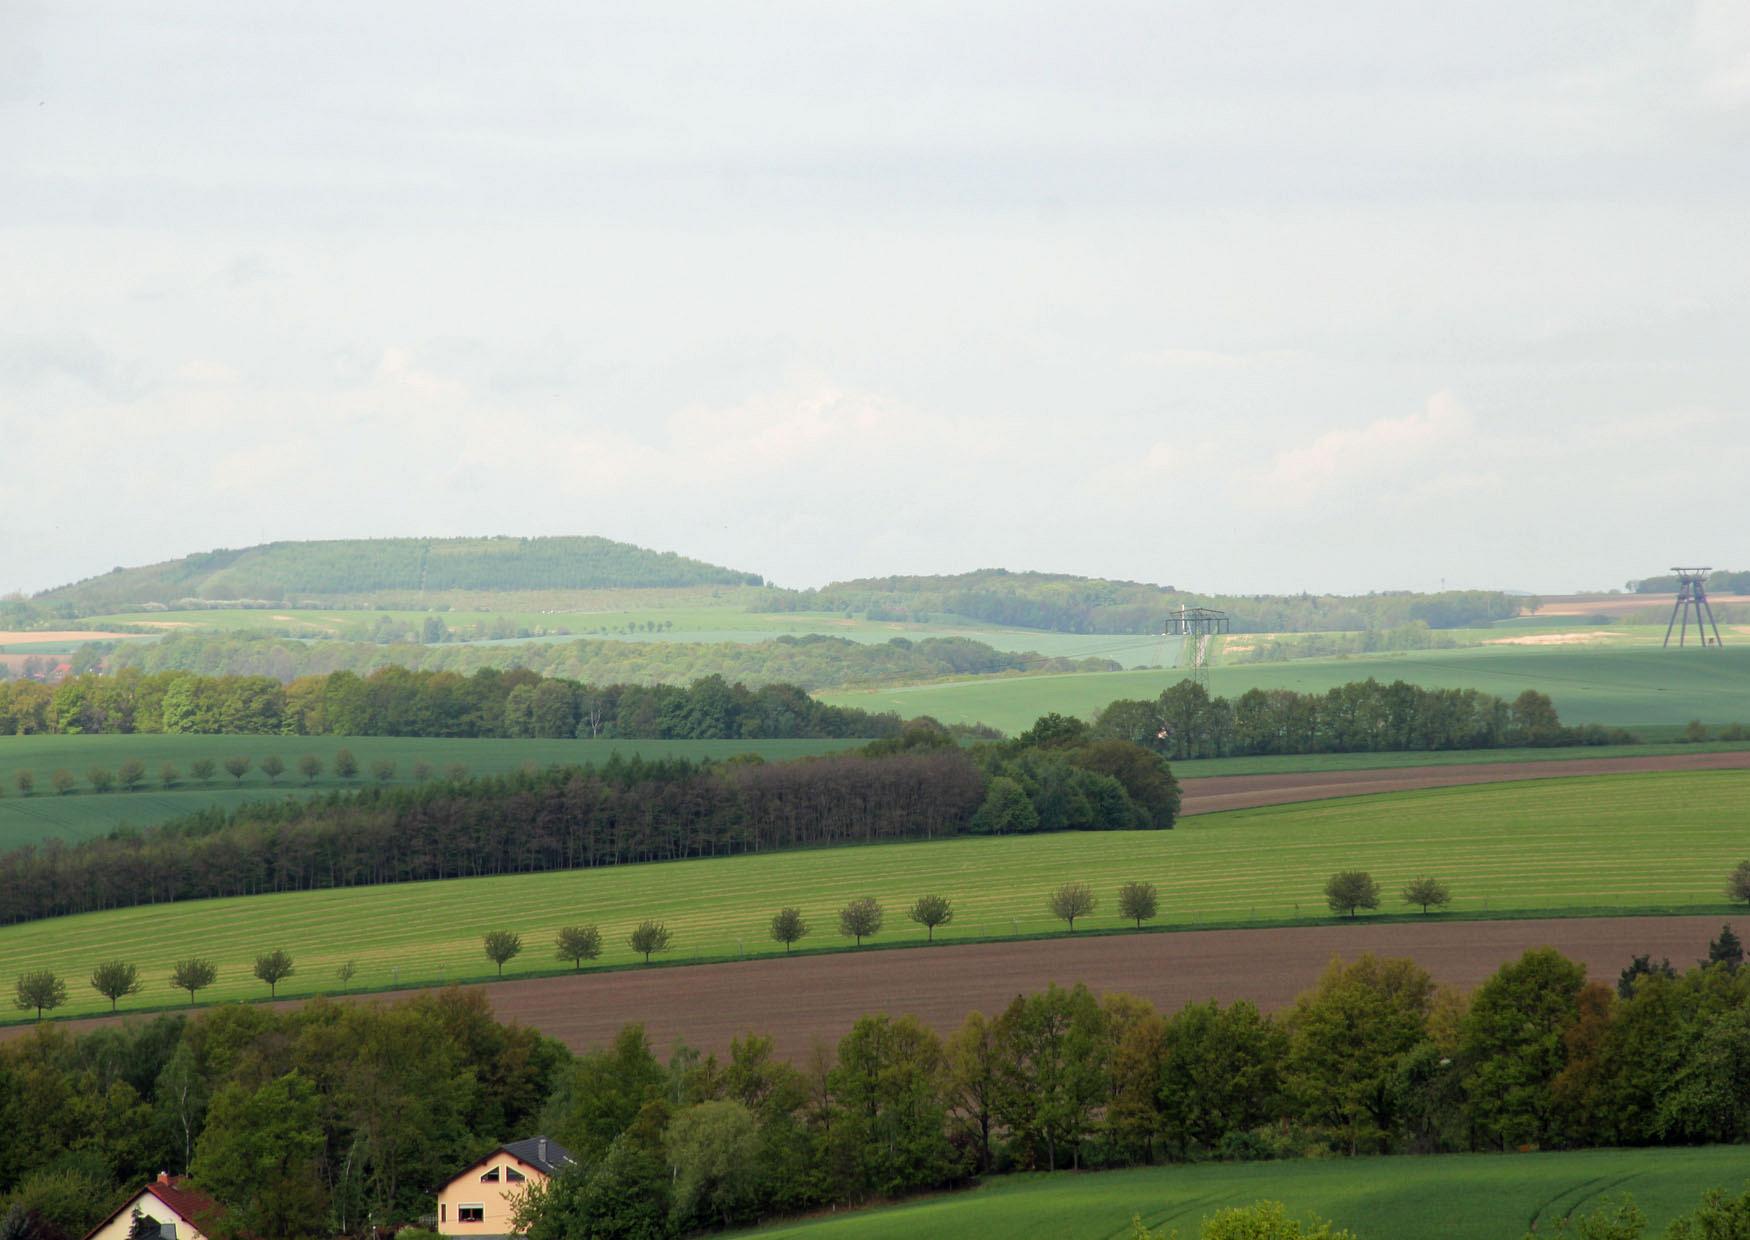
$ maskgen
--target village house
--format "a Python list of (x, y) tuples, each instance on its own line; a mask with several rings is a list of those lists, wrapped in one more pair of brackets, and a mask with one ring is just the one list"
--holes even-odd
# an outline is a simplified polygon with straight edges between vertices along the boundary
[(128, 1240), (133, 1231), (136, 1213), (158, 1224), (158, 1235), (164, 1240), (208, 1240), (208, 1230), (222, 1214), (222, 1208), (207, 1195), (186, 1184), (183, 1178), (162, 1173), (85, 1236), (85, 1240)]
[(508, 1143), (460, 1172), (438, 1194), (437, 1231), (445, 1236), (500, 1237), (514, 1235), (512, 1219), (517, 1197), (531, 1185), (542, 1184), (574, 1160), (562, 1147), (543, 1136)]

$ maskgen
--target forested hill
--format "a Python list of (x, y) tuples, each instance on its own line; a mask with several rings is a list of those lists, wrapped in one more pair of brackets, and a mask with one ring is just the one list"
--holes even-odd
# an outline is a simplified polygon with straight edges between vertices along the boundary
[(594, 536), (533, 538), (365, 539), (278, 542), (236, 550), (221, 549), (149, 566), (126, 568), (41, 593), (37, 599), (70, 603), (82, 611), (99, 612), (146, 604), (173, 605), (182, 600), (258, 600), (288, 603), (381, 591), (485, 591), (761, 585), (762, 577)]
[(901, 576), (836, 582), (816, 591), (771, 593), (763, 605), (773, 610), (847, 610), (867, 613), (872, 619), (917, 620), (956, 616), (989, 623), (1076, 633), (1158, 633), (1167, 615), (1183, 606), (1217, 608), (1229, 612), (1235, 632), (1275, 632), (1359, 630), (1396, 627), (1418, 620), (1433, 628), (1459, 627), (1512, 617), (1529, 601), (1495, 591), (1450, 591), (1432, 594), (1389, 592), (1360, 595), (1207, 595), (1153, 584), (1066, 575), (993, 569), (948, 576)]

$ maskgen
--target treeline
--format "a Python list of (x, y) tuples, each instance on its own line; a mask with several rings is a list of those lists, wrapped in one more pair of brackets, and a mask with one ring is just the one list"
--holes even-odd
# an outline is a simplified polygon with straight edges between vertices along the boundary
[(1226, 640), (1221, 649), (1222, 662), (1234, 664), (1287, 661), (1292, 659), (1345, 656), (1386, 652), (1456, 648), (1460, 643), (1451, 633), (1432, 629), (1423, 621), (1417, 620), (1395, 628), (1366, 630), (1355, 632), (1314, 633), (1283, 638), (1248, 635)]
[(997, 624), (1076, 633), (1161, 633), (1167, 618), (1183, 606), (1216, 608), (1229, 612), (1235, 632), (1284, 632), (1389, 629), (1420, 620), (1435, 629), (1484, 624), (1517, 615), (1529, 601), (1496, 591), (1391, 592), (1357, 596), (1313, 595), (1208, 595), (1144, 583), (995, 569), (950, 576), (887, 577), (834, 583), (819, 590), (768, 592), (756, 607), (776, 611), (839, 610), (865, 614), (874, 619), (929, 621), (957, 616)]
[(1092, 734), (1131, 741), (1177, 759), (1244, 755), (1420, 751), (1637, 743), (1639, 737), (1617, 728), (1563, 726), (1549, 696), (1528, 688), (1512, 701), (1471, 689), (1430, 689), (1400, 681), (1384, 684), (1371, 678), (1316, 693), (1254, 688), (1234, 699), (1213, 696), (1192, 681), (1182, 681), (1154, 699), (1114, 701), (1097, 715)]
[(918, 725), (861, 753), (767, 764), (751, 757), (721, 763), (613, 757), (599, 767), (572, 767), (254, 803), (228, 813), (216, 810), (70, 845), (54, 840), (0, 854), (0, 924), (74, 913), (203, 898), (512, 873), (532, 873), (796, 848), (963, 835), (1172, 827), (1180, 804), (1177, 784), (1158, 755), (1121, 741), (1085, 742), (1048, 735), (966, 751), (940, 728)]
[[(1710, 591), (1722, 594), (1750, 594), (1750, 570), (1738, 571), (1717, 570), (1709, 574), (1705, 584)], [(1664, 574), (1629, 582), (1627, 587), (1635, 593), (1674, 593), (1678, 587), (1678, 580), (1674, 574)]]
[(342, 670), (361, 675), (392, 665), (418, 671), (453, 671), (465, 674), (485, 668), (523, 668), (549, 676), (596, 683), (685, 683), (711, 675), (752, 685), (793, 684), (805, 689), (922, 681), (953, 675), (1029, 672), (1110, 671), (1121, 666), (1111, 660), (1047, 657), (1031, 652), (1011, 653), (965, 638), (893, 639), (884, 643), (863, 643), (827, 635), (788, 636), (755, 643), (654, 641), (574, 640), (503, 645), (312, 642), (255, 637), (177, 633), (154, 642), (131, 642), (110, 653), (110, 666), (151, 672), (177, 670), (209, 674), (258, 675), (284, 681)]
[(898, 716), (823, 705), (795, 686), (778, 684), (752, 689), (711, 676), (689, 685), (591, 685), (523, 670), (482, 669), (470, 676), (388, 667), (362, 677), (346, 671), (300, 678), (286, 685), (268, 676), (208, 676), (179, 672), (95, 674), (71, 677), (54, 686), (25, 681), (0, 683), (0, 735), (46, 733), (146, 733), (446, 737), (700, 739), (877, 738), (898, 734)]
[(1750, 1027), (1750, 983), (1739, 949), (1722, 933), (1706, 963), (1682, 972), (1638, 958), (1614, 985), (1587, 980), (1584, 967), (1547, 948), (1526, 952), (1469, 993), (1439, 986), (1414, 961), (1371, 957), (1332, 965), (1289, 1011), (1268, 1016), (1248, 1002), (1192, 1004), (1169, 1014), (1134, 996), (1057, 988), (1018, 997), (997, 1015), (974, 1012), (945, 1038), (911, 1016), (870, 1015), (796, 1065), (777, 1059), (771, 1038), (748, 1032), (721, 1059), (679, 1046), (661, 1060), (638, 1025), (580, 1057), (526, 1030), (494, 1024), (480, 996), (453, 990), (384, 1007), (313, 1002), (295, 1011), (233, 1006), (69, 1037), (48, 1027), (0, 1047), (0, 1213), (15, 1205), (55, 1240), (78, 1236), (157, 1169), (185, 1169), (227, 1209), (234, 1233), (271, 1238), (427, 1223), (437, 1188), (497, 1143), (541, 1133), (569, 1149), (576, 1162), (524, 1203), (529, 1240), (581, 1240), (596, 1236), (666, 1237), (951, 1186), (979, 1175), (1199, 1161), (1738, 1142), (1750, 1137), (1750, 1078), (1738, 1067)]
[(598, 537), (371, 539), (278, 542), (241, 549), (220, 549), (148, 566), (124, 568), (38, 594), (37, 601), (71, 603), (87, 615), (150, 603), (170, 605), (181, 599), (291, 601), (378, 591), (527, 590), (761, 585), (762, 577)]

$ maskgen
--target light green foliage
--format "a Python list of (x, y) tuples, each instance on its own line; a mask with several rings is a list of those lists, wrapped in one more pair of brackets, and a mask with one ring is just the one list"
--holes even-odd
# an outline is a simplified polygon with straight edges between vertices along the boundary
[(794, 907), (787, 907), (774, 914), (771, 924), (771, 936), (773, 940), (784, 945), (787, 952), (799, 941), (808, 934), (810, 929), (800, 910)]
[(908, 919), (926, 928), (928, 932), (928, 941), (933, 941), (934, 929), (949, 924), (953, 919), (953, 911), (952, 902), (939, 894), (926, 894), (918, 898), (907, 913)]
[(1462, 1053), (1475, 1065), (1469, 1082), (1470, 1108), (1482, 1137), (1504, 1148), (1541, 1145), (1553, 1134), (1555, 1117), (1550, 1110), (1549, 1084), (1562, 1069), (1565, 1061), (1564, 1035), (1579, 1019), (1578, 997), (1584, 982), (1584, 967), (1547, 948), (1530, 951), (1502, 968), (1475, 992), (1462, 1026)]
[(744, 1104), (734, 1100), (707, 1101), (678, 1111), (665, 1133), (665, 1149), (674, 1174), (674, 1210), (678, 1219), (728, 1226), (750, 1202), (760, 1174), (760, 1136), (755, 1118)]
[(1090, 916), (1097, 906), (1097, 900), (1090, 885), (1081, 880), (1072, 880), (1063, 883), (1052, 892), (1047, 903), (1053, 916), (1066, 922), (1070, 931), (1074, 932), (1076, 919)]
[(1359, 870), (1344, 870), (1333, 874), (1325, 884), (1326, 904), (1333, 913), (1353, 918), (1359, 909), (1378, 909), (1380, 897), (1379, 885), (1369, 873)]
[(64, 1005), (68, 997), (65, 982), (52, 971), (39, 969), (21, 974), (16, 980), (14, 1006), (25, 1011), (34, 1010), (38, 1019), (46, 1012)]
[(647, 918), (635, 928), (628, 937), (627, 942), (632, 951), (643, 957), (644, 963), (648, 964), (652, 954), (669, 950), (672, 943), (672, 932), (661, 922)]
[(319, 1233), (329, 1205), (318, 1162), (323, 1143), (319, 1096), (311, 1082), (295, 1071), (252, 1089), (237, 1083), (226, 1085), (213, 1098), (195, 1155), (192, 1172), (209, 1192), (228, 1204), (228, 1233), (239, 1236), (298, 1236)]
[(1707, 1191), (1701, 1205), (1693, 1211), (1678, 1218), (1666, 1232), (1666, 1240), (1739, 1240), (1750, 1235), (1750, 1191), (1729, 1198), (1720, 1187)]
[(97, 965), (91, 976), (90, 983), (93, 989), (110, 1001), (113, 1012), (119, 998), (139, 993), (142, 987), (137, 967), (128, 961), (110, 960)]
[(189, 992), (191, 1006), (197, 992), (210, 986), (217, 980), (217, 968), (209, 958), (193, 957), (176, 960), (169, 979), (170, 986)]
[(1093, 1126), (1094, 1114), (1107, 1093), (1107, 1065), (1098, 1050), (1106, 1043), (1106, 1015), (1082, 984), (1065, 991), (1053, 984), (1043, 993), (1017, 997), (996, 1022), (997, 1065), (996, 1118), (1008, 1128), (1019, 1155), (1046, 1170), (1079, 1163), (1080, 1143)]
[(1140, 928), (1142, 921), (1154, 919), (1158, 911), (1158, 892), (1153, 883), (1132, 880), (1122, 885), (1118, 892), (1118, 906), (1120, 915)]
[(845, 1169), (846, 1186), (853, 1198), (869, 1195), (896, 1195), (938, 1185), (952, 1175), (956, 1157), (945, 1136), (943, 1091), (944, 1061), (941, 1040), (913, 1016), (894, 1018), (885, 1015), (863, 1016), (842, 1040), (828, 1082), (840, 1109), (830, 1136), (834, 1163)]
[(615, 1139), (631, 1127), (646, 1104), (662, 1096), (667, 1074), (653, 1055), (642, 1025), (632, 1025), (622, 1029), (608, 1049), (582, 1054), (560, 1079), (542, 1118), (544, 1128), (585, 1166), (601, 1158)]
[[(1629, 1194), (1625, 1193), (1618, 1197), (1607, 1200), (1580, 1216), (1558, 1220), (1553, 1234), (1563, 1240), (1641, 1240), (1646, 1228), (1646, 1217)], [(1529, 1232), (1524, 1240), (1541, 1240), (1536, 1232)]]
[(283, 949), (276, 949), (271, 952), (258, 955), (254, 963), (253, 974), (256, 978), (270, 986), (270, 996), (277, 996), (277, 983), (295, 973), (295, 965), (292, 957)]
[(1402, 898), (1406, 904), (1417, 906), (1425, 913), (1431, 908), (1443, 907), (1451, 902), (1451, 893), (1449, 887), (1438, 879), (1425, 876), (1418, 876), (1403, 887)]
[[(942, 930), (946, 941), (1059, 931), (1042, 895), (1069, 872), (1108, 892), (1139, 872), (1157, 875), (1166, 927), (1275, 923), (1326, 916), (1317, 876), (1354, 857), (1364, 857), (1382, 884), (1396, 887), (1427, 868), (1447, 876), (1457, 893), (1449, 916), (1554, 910), (1718, 911), (1721, 875), (1743, 855), (1743, 807), (1750, 798), (1750, 772), (1605, 776), (1442, 789), (1193, 817), (1171, 832), (1108, 832), (944, 840), (378, 887), (288, 893), (151, 906), (0, 928), (0, 955), (81, 977), (125, 941), (145, 976), (163, 977), (178, 952), (198, 943), (224, 970), (213, 999), (248, 998), (256, 988), (248, 970), (264, 939), (295, 950), (304, 971), (289, 993), (312, 991), (344, 960), (357, 959), (363, 988), (484, 976), (480, 937), (515, 909), (514, 930), (545, 943), (586, 908), (604, 929), (604, 964), (630, 963), (623, 935), (645, 917), (663, 920), (694, 959), (782, 951), (768, 936), (773, 906), (787, 904), (830, 926), (844, 901), (864, 893), (897, 908), (954, 874), (956, 921)], [(1682, 821), (1659, 833), (1645, 830), (1678, 802), (1686, 808)], [(104, 1008), (88, 991), (69, 1010), (96, 1013)], [(1097, 912), (1091, 926), (1111, 931), (1129, 924)], [(1498, 859), (1509, 852), (1515, 864), (1504, 873)]]

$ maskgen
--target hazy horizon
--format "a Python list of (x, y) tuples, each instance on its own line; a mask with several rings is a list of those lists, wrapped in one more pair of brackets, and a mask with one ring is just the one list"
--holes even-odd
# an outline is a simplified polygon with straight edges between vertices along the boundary
[(1680, 561), (1748, 568), (1750, 333), (1750, 8), (1719, 1), (1612, 6), (1148, 5), (698, 4), (639, 10), (597, 5), (230, 5), (198, 0), (169, 9), (15, 3), (0, 11), (0, 315), (0, 591), (32, 591), (211, 548), (313, 537), (595, 534), (760, 573), (781, 584), (998, 567), (1136, 579), (1223, 593), (1459, 588), (1607, 590)]

